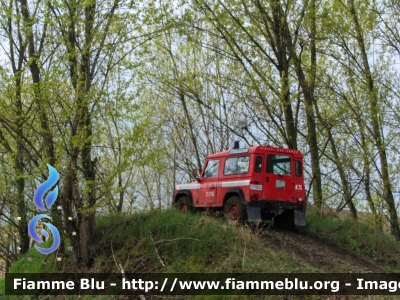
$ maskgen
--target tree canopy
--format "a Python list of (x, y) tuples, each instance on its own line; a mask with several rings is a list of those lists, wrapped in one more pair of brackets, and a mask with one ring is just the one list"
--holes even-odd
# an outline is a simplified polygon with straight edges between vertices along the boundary
[(198, 0), (143, 2), (115, 0), (2, 1), (0, 11), (0, 182), (0, 255), (7, 267), (31, 246), (26, 228), (29, 220), (38, 212), (32, 202), (34, 190), (48, 177), (46, 164), (54, 166), (60, 175), (58, 200), (50, 211), (54, 224), (74, 248), (76, 262), (90, 265), (96, 256), (91, 246), (96, 237), (95, 216), (102, 213), (127, 213), (138, 210), (170, 208), (175, 184), (192, 180), (191, 169), (201, 167), (207, 155), (230, 148), (236, 139), (247, 145), (274, 145), (304, 152), (308, 202), (320, 208), (349, 209), (356, 220), (358, 211), (369, 212), (377, 228), (387, 221), (392, 234), (400, 238), (398, 217), (400, 121), (400, 4), (396, 0), (362, 1)]

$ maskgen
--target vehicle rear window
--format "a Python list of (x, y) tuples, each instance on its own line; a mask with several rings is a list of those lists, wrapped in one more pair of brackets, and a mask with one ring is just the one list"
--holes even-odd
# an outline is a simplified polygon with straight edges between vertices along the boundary
[(255, 161), (254, 170), (256, 173), (260, 173), (262, 170), (262, 156), (257, 156)]
[(284, 175), (290, 175), (291, 173), (291, 161), (289, 156), (278, 155), (274, 155), (270, 154), (267, 158), (267, 173), (273, 174)]
[(299, 177), (303, 176), (302, 175), (302, 162), (298, 160), (296, 160), (295, 163), (295, 175)]

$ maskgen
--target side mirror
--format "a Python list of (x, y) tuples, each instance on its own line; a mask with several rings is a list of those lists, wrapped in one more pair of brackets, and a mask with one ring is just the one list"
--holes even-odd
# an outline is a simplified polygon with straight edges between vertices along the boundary
[(193, 170), (193, 177), (197, 180), (199, 180), (199, 173), (197, 168), (196, 168), (194, 169)]

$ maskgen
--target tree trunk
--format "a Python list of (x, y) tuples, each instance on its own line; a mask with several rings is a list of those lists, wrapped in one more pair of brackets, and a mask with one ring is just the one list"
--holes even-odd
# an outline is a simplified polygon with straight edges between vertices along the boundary
[(349, 208), (353, 219), (357, 220), (357, 211), (355, 206), (352, 200), (351, 192), (349, 183), (346, 177), (345, 170), (337, 151), (336, 145), (332, 135), (331, 130), (332, 129), (328, 128), (328, 135), (334, 160), (334, 162), (338, 170), (341, 182), (343, 189), (343, 195), (345, 203)]
[(20, 253), (22, 254), (26, 253), (29, 249), (29, 237), (27, 229), (28, 225), (27, 220), (27, 210), (25, 200), (25, 181), (23, 176), (24, 172), (24, 160), (23, 137), (22, 139), (24, 133), (23, 128), (23, 117), (24, 117), (22, 104), (21, 93), (21, 73), (18, 71), (16, 75), (15, 84), (16, 91), (15, 95), (16, 97), (15, 101), (16, 117), (16, 144), (15, 162), (16, 182), (16, 186), (17, 194), (16, 192), (17, 202), (17, 216), (21, 218), (18, 223), (18, 229), (20, 241), (20, 246), (21, 248)]
[(308, 78), (306, 76), (302, 66), (300, 57), (296, 54), (288, 24), (288, 20), (284, 18), (285, 26), (285, 40), (292, 52), (290, 54), (292, 55), (296, 73), (304, 98), (304, 103), (306, 116), (307, 130), (307, 141), (310, 151), (311, 161), (313, 194), (314, 202), (318, 209), (321, 211), (323, 203), (322, 183), (320, 165), (319, 163), (320, 159), (314, 109), (314, 105), (317, 105), (314, 94), (315, 86), (315, 75), (317, 63), (316, 58), (316, 40), (315, 11), (315, 1), (311, 1), (309, 11), (310, 19), (310, 53), (311, 61), (310, 70)]
[(386, 151), (386, 147), (382, 139), (381, 132), (381, 126), (379, 123), (379, 116), (380, 108), (378, 102), (378, 93), (374, 85), (374, 80), (373, 80), (369, 64), (363, 35), (361, 26), (359, 23), (357, 14), (355, 8), (354, 0), (348, 0), (349, 12), (350, 12), (355, 29), (357, 42), (361, 57), (364, 70), (363, 70), (367, 85), (369, 96), (370, 112), (373, 138), (378, 151), (380, 162), (381, 175), (383, 183), (383, 190), (384, 198), (388, 207), (390, 227), (391, 233), (398, 239), (400, 239), (400, 230), (399, 223), (390, 181)]

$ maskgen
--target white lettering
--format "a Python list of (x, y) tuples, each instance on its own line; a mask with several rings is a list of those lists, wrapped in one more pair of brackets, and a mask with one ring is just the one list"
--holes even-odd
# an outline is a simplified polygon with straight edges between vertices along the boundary
[(21, 283), (21, 279), (14, 279), (14, 289), (17, 289), (19, 285), (21, 285), (20, 281)]
[(90, 288), (89, 279), (86, 279), (82, 278), (80, 282), (80, 285), (81, 289), (88, 289)]

